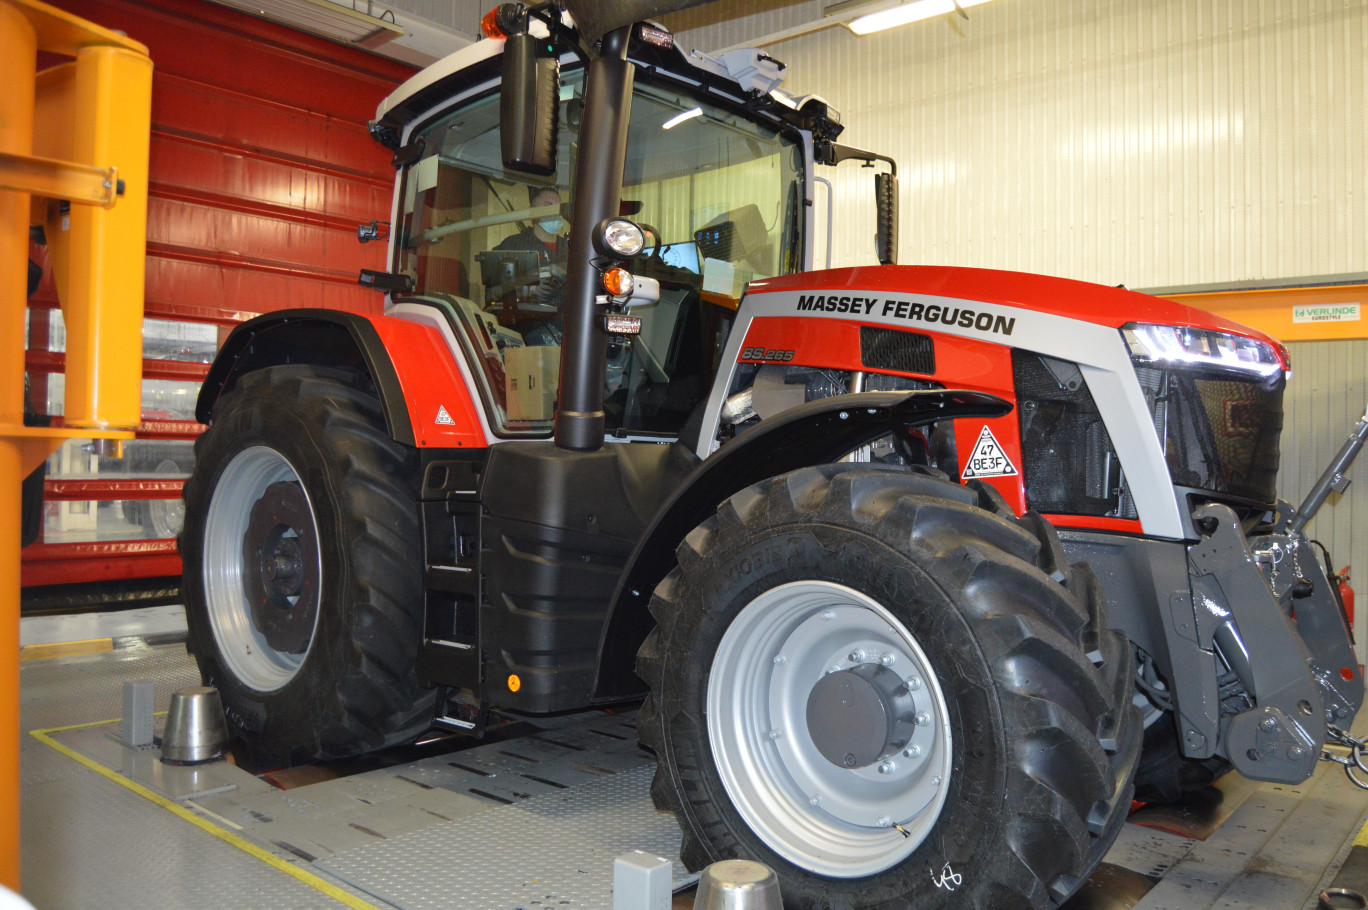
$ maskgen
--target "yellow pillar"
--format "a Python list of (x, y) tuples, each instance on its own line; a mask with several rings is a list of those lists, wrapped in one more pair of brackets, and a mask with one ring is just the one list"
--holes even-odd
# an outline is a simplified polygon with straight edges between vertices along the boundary
[[(19, 887), (20, 788), (19, 747), (19, 617), (22, 442), (18, 438), (0, 437), (0, 882), (17, 891)], [(0, 426), (23, 424), (23, 349), (30, 194), (11, 190), (0, 190), (0, 346)], [(0, 93), (0, 152), (31, 156), (37, 35), (25, 15), (7, 3), (0, 2), (0, 85), (6, 87)]]
[[(0, 0), (0, 885), (20, 890), (19, 641), (22, 480), (68, 437), (126, 439), (139, 421), (142, 317), (151, 68), (145, 46), (36, 0)], [(28, 232), (34, 194), (72, 201), (69, 224), (54, 224), (51, 241), (68, 328), (66, 426), (34, 429), (23, 425)], [(44, 100), (38, 101), (37, 50), (75, 57), (76, 63), (44, 73)], [(35, 141), (35, 121), (43, 125)]]
[(112, 206), (72, 205), (65, 232), (56, 219), (49, 221), (47, 235), (54, 255), (55, 271), (65, 264), (66, 278), (59, 285), (67, 338), (64, 426), (90, 428), (137, 426), (141, 411), (142, 325), (145, 265), (146, 205), (126, 203), (146, 199), (150, 106), (129, 104), (130, 96), (150, 99), (152, 68), (148, 56), (110, 45), (81, 47), (70, 73), (74, 106), (70, 148), (44, 148), (44, 112), (41, 100), (34, 154), (86, 163), (114, 166), (125, 195)]

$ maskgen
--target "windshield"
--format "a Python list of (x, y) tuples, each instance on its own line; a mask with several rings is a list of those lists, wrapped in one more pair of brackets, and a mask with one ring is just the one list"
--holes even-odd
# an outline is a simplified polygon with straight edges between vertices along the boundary
[[(605, 408), (609, 432), (675, 434), (707, 390), (739, 298), (747, 281), (797, 271), (803, 262), (803, 154), (798, 138), (638, 77), (634, 90), (622, 191), (622, 213), (647, 230), (648, 246), (627, 268), (660, 281), (660, 302), (631, 311), (644, 320), (641, 335), (612, 341), (606, 373)], [(582, 71), (570, 71), (562, 82), (557, 174), (541, 179), (502, 169), (499, 138), (499, 97), (493, 93), (473, 100), (422, 129), (423, 156), (407, 170), (402, 186), (395, 269), (414, 278), (414, 295), (445, 310), (477, 380), (493, 430), (501, 435), (544, 435), (553, 425), (561, 336), (561, 313), (583, 87)]]

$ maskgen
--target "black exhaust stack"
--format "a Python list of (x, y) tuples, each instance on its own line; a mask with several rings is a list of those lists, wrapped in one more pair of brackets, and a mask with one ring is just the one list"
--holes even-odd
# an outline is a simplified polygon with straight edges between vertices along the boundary
[(603, 389), (608, 338), (595, 323), (595, 299), (602, 291), (598, 270), (590, 264), (595, 255), (591, 235), (595, 225), (618, 214), (623, 173), (634, 68), (626, 59), (631, 27), (621, 27), (602, 38), (600, 55), (591, 61), (587, 75), (577, 163), (569, 249), (559, 401), (554, 437), (557, 447), (585, 452), (602, 447), (604, 430)]

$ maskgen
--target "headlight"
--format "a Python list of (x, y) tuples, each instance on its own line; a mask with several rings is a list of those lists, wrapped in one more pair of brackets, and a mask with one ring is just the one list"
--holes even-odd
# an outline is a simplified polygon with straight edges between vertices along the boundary
[(1272, 345), (1247, 337), (1191, 327), (1131, 323), (1121, 330), (1134, 362), (1177, 365), (1188, 364), (1213, 366), (1218, 368), (1270, 377), (1286, 369), (1283, 359)]
[(639, 254), (645, 247), (645, 235), (641, 227), (626, 219), (610, 219), (601, 223), (593, 238), (599, 253), (623, 258), (631, 258)]

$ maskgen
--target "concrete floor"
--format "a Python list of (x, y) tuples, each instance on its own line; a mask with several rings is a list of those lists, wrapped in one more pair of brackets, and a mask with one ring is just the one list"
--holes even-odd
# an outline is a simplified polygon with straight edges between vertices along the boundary
[[(596, 738), (590, 727), (619, 720), (563, 721), (560, 731), (466, 750), (453, 766), (451, 754), (404, 754), (400, 765), (348, 773), (330, 769), (259, 778), (224, 763), (194, 779), (169, 780), (153, 756), (133, 756), (107, 736), (120, 712), (123, 681), (153, 680), (161, 710), (173, 691), (200, 681), (182, 644), (147, 644), (178, 635), (176, 608), (160, 608), (141, 617), (117, 613), (20, 623), (25, 648), (48, 648), (73, 639), (110, 643), (98, 653), (25, 660), (21, 666), (23, 894), (38, 908), (176, 908), (443, 907), (477, 910), (541, 910), (524, 889), (529, 883), (548, 884), (569, 861), (548, 855), (562, 842), (586, 839), (569, 830), (557, 837), (554, 804), (597, 787), (643, 788), (650, 771), (633, 743), (606, 728), (596, 736), (619, 741), (600, 759), (557, 762), (554, 745), (577, 748), (568, 737)], [(1068, 910), (1315, 909), (1319, 893), (1330, 884), (1368, 888), (1368, 848), (1352, 846), (1368, 818), (1368, 792), (1352, 787), (1338, 766), (1324, 765), (1312, 779), (1297, 787), (1257, 784), (1233, 777), (1175, 807), (1148, 807), (1135, 814), (1093, 878), (1068, 905)], [(547, 868), (545, 878), (522, 878), (505, 905), (475, 893), (497, 877), (490, 871), (520, 858)], [(482, 836), (498, 812), (514, 826), (510, 846), (478, 850), (478, 839), (460, 829), (464, 813), (479, 811)], [(547, 762), (515, 781), (518, 792), (500, 797), (518, 761)], [(642, 845), (664, 855), (668, 840)], [(547, 834), (540, 847), (527, 820)], [(651, 823), (648, 813), (632, 825), (635, 833)], [(691, 897), (676, 896), (676, 910), (691, 906)], [(597, 901), (572, 899), (568, 906), (593, 907)], [(511, 805), (481, 804), (472, 794)]]

